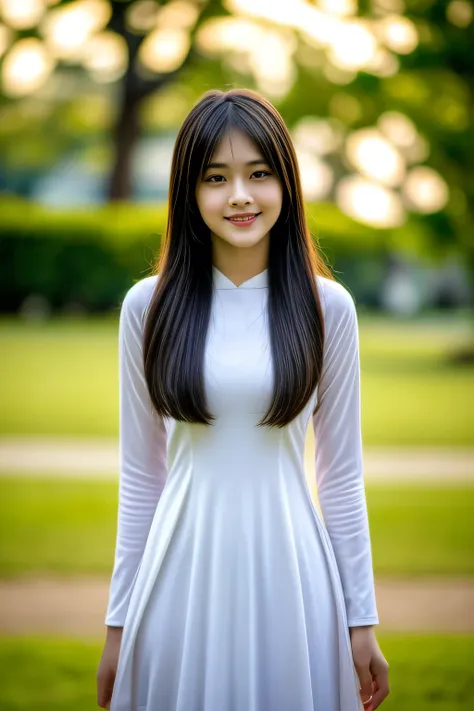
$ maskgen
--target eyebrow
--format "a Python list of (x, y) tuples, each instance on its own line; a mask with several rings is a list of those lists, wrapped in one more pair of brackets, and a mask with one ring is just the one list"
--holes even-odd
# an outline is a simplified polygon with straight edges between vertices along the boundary
[[(206, 170), (213, 168), (229, 168), (228, 164), (214, 162), (216, 163), (210, 163), (206, 168)], [(266, 160), (262, 159), (258, 159), (247, 162), (245, 165), (248, 166), (262, 164), (269, 165), (269, 164)]]

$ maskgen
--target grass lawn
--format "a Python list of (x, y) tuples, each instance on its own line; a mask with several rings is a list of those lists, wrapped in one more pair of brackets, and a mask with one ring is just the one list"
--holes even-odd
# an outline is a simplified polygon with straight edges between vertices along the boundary
[[(442, 318), (403, 322), (364, 316), (359, 317), (360, 328), (363, 430), (364, 444), (372, 445), (474, 445), (474, 431), (471, 424), (474, 419), (474, 366), (453, 365), (447, 357), (472, 339), (472, 328), (468, 318), (458, 319), (446, 315)], [(0, 371), (4, 375), (0, 388), (0, 434), (25, 434), (114, 436), (118, 429), (117, 314), (107, 317), (92, 317), (88, 319), (54, 319), (43, 324), (25, 324), (18, 319), (0, 318)]]
[[(90, 642), (37, 638), (0, 638), (0, 707), (5, 711), (90, 711), (97, 709), (95, 676), (102, 649), (102, 641)], [(474, 636), (457, 636), (379, 635), (378, 641), (390, 667), (390, 694), (381, 707), (386, 711), (466, 711), (474, 707), (474, 677), (471, 660), (474, 656)]]
[[(110, 574), (115, 540), (117, 504), (117, 484), (112, 481), (91, 481), (4, 477), (0, 481), (0, 513), (2, 545), (0, 549), (0, 576), (7, 577), (25, 573), (55, 573), (67, 575), (90, 573)], [(409, 485), (370, 485), (366, 487), (373, 549), (375, 574), (381, 576), (474, 575), (474, 486), (436, 487)]]

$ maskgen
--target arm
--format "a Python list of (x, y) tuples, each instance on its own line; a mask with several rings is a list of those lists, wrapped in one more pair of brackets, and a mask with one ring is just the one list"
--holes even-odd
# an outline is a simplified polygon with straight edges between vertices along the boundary
[(318, 389), (319, 410), (313, 416), (316, 452), (315, 457), (315, 468), (319, 502), (328, 534), (332, 544), (343, 588), (349, 627), (378, 624), (379, 620), (376, 607), (370, 536), (363, 475), (361, 421), (359, 343), (357, 315), (354, 302), (348, 291), (339, 283), (326, 280), (323, 292), (323, 308), (326, 299), (324, 360), (322, 376)]
[(120, 426), (119, 449), (119, 504), (114, 567), (111, 580), (108, 606), (105, 622), (108, 626), (123, 627), (131, 595), (157, 504), (165, 484), (167, 475), (166, 432), (163, 421), (152, 408), (144, 375), (142, 355), (142, 317), (151, 291), (150, 286), (151, 282), (145, 279), (133, 286), (126, 295), (121, 310), (119, 328), (119, 414)]

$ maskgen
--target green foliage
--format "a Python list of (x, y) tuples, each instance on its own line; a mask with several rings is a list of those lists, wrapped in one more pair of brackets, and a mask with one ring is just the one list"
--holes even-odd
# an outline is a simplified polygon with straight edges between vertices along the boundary
[(71, 302), (78, 303), (91, 310), (107, 309), (114, 306), (133, 281), (146, 276), (152, 264), (160, 239), (156, 231), (163, 232), (165, 227), (165, 209), (159, 206), (152, 208), (139, 206), (107, 205), (91, 210), (61, 211), (50, 210), (31, 203), (11, 199), (1, 203), (0, 248), (0, 298), (3, 310), (15, 310), (29, 294), (40, 294), (54, 307), (60, 307)]

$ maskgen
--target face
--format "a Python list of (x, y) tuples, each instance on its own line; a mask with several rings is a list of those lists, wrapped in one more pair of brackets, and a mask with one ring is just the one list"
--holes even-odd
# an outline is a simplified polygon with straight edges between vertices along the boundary
[[(281, 210), (283, 193), (279, 178), (266, 162), (257, 145), (244, 132), (233, 130), (218, 143), (208, 167), (196, 187), (196, 199), (202, 218), (211, 231), (213, 241), (222, 240), (234, 247), (252, 247), (261, 241), (269, 238), (271, 229), (277, 220)], [(228, 218), (247, 213), (258, 216), (247, 223), (243, 221), (232, 221)]]

